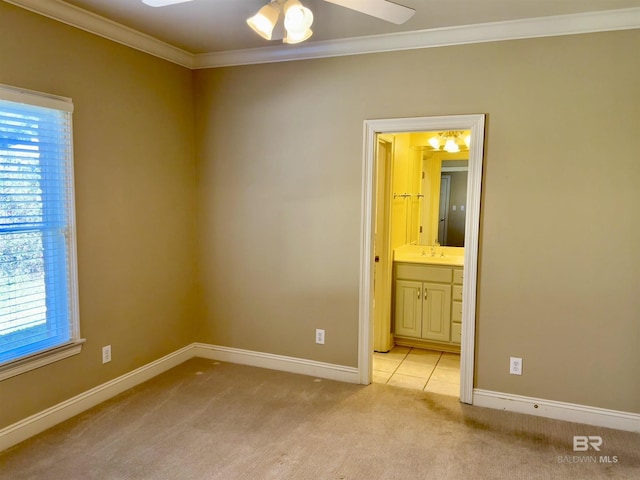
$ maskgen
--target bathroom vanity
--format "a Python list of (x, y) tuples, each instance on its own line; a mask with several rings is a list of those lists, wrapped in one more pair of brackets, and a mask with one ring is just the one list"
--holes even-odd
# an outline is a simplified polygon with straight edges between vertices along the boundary
[(451, 254), (452, 250), (441, 246), (437, 254), (425, 246), (426, 249), (406, 249), (394, 252), (393, 277), (393, 330), (396, 344), (456, 352), (460, 352), (462, 312), (463, 255)]

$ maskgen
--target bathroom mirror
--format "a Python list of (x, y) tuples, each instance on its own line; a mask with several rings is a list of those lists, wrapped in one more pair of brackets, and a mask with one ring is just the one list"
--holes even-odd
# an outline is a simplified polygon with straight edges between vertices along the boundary
[(436, 244), (453, 247), (464, 247), (465, 232), (468, 167), (470, 131), (451, 131), (449, 132), (425, 132), (396, 135), (395, 140), (393, 195), (393, 212), (394, 232), (398, 240), (397, 245), (410, 244), (428, 246)]
[(411, 228), (417, 232), (418, 244), (423, 245), (431, 245), (438, 244), (443, 246), (464, 247), (466, 211), (466, 199), (468, 171), (468, 152), (458, 152), (454, 153), (422, 151), (422, 168), (420, 174), (420, 192), (417, 196), (419, 202), (411, 206), (419, 212), (412, 214), (412, 218), (416, 218), (417, 224), (412, 224)]

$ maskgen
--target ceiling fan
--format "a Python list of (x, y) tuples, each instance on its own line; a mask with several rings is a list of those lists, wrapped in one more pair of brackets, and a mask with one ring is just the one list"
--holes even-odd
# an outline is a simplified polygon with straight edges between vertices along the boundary
[[(301, 4), (300, 0), (271, 0), (259, 10), (257, 14), (246, 21), (254, 31), (267, 40), (278, 39), (282, 38), (284, 43), (299, 43), (309, 38), (312, 34), (310, 27), (313, 21), (313, 13)], [(344, 7), (396, 24), (403, 24), (412, 17), (416, 10), (388, 0), (323, 0)], [(144, 4), (154, 7), (160, 7), (188, 2), (194, 0), (141, 0)], [(283, 23), (284, 28), (276, 28), (279, 23)], [(282, 18), (285, 22), (278, 22)]]

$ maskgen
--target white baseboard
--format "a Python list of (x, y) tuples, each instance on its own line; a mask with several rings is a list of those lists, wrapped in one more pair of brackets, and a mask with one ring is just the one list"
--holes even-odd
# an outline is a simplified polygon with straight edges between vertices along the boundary
[(114, 379), (73, 397), (49, 408), (6, 427), (0, 430), (0, 452), (29, 438), (111, 398), (176, 366), (193, 357), (193, 346), (190, 345)]
[(358, 384), (358, 368), (348, 367), (302, 359), (199, 343), (194, 343), (123, 375), (6, 427), (0, 430), (0, 452), (52, 427), (166, 371), (194, 357), (199, 357), (307, 375)]
[(634, 432), (640, 432), (640, 414), (612, 410), (588, 406), (522, 396), (479, 389), (473, 389), (473, 405), (483, 407), (533, 415), (573, 422)]
[(283, 371), (351, 383), (359, 383), (358, 369), (354, 367), (349, 367), (303, 359), (246, 350), (199, 343), (194, 343), (194, 356), (269, 369)]
[[(89, 390), (0, 430), (0, 452), (41, 432), (162, 373), (194, 357), (198, 357), (312, 376), (351, 383), (359, 383), (359, 377), (357, 368), (259, 352), (199, 343), (194, 343), (110, 381)], [(546, 417), (550, 418), (635, 432), (640, 432), (640, 414), (631, 413), (490, 391), (478, 389), (473, 390), (473, 405), (478, 406)]]

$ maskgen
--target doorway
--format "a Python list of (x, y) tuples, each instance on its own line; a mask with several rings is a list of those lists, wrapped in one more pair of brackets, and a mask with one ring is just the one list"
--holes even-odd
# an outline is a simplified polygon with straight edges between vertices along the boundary
[(451, 175), (442, 174), (441, 177), (439, 209), (438, 230), (438, 241), (440, 245), (446, 245), (448, 238), (448, 218), (450, 194)]
[(464, 258), (465, 278), (462, 297), (462, 323), (460, 373), (460, 401), (464, 403), (473, 403), (473, 384), (478, 243), (484, 133), (484, 115), (458, 115), (460, 116), (425, 117), (398, 119), (370, 120), (365, 121), (365, 137), (363, 165), (363, 191), (361, 221), (361, 266), (360, 289), (358, 367), (360, 384), (371, 384), (374, 337), (374, 310), (375, 237), (378, 181), (376, 177), (377, 167), (378, 139), (380, 134), (403, 133), (444, 130), (471, 130), (467, 191), (467, 205), (465, 223), (466, 232)]

